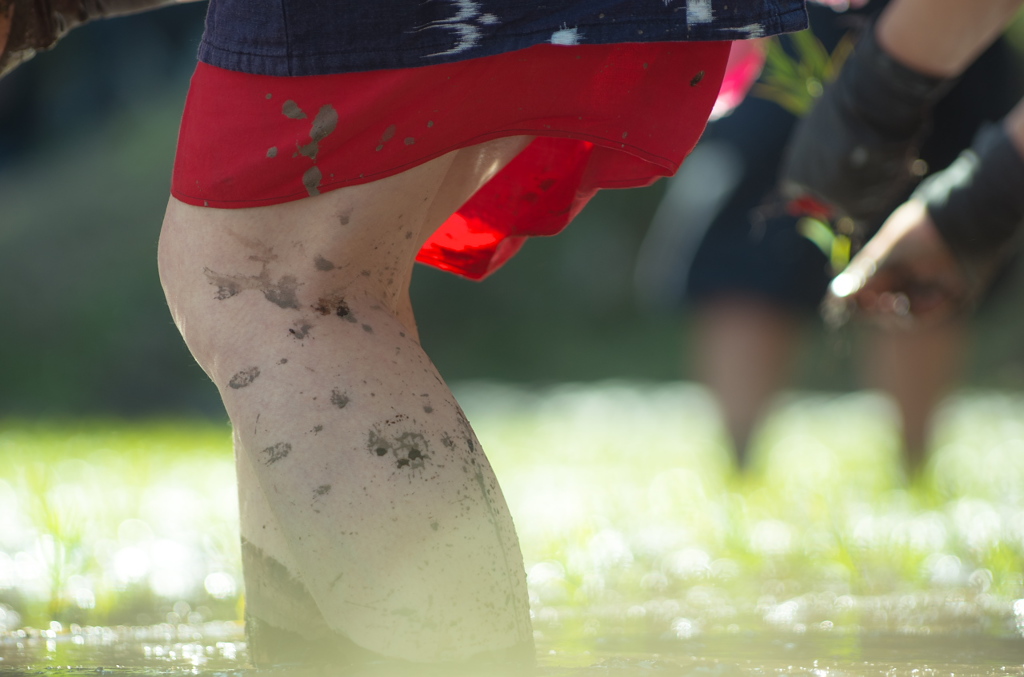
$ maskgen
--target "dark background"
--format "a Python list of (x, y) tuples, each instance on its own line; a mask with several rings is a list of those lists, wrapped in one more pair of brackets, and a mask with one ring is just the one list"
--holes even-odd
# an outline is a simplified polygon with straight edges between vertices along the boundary
[[(0, 82), (0, 416), (172, 413), (222, 416), (215, 390), (189, 356), (172, 323), (162, 297), (155, 264), (156, 242), (167, 196), (178, 122), (201, 31), (205, 3), (171, 7), (150, 14), (94, 23), (71, 33), (55, 51), (41, 55)], [(687, 312), (643, 311), (635, 301), (632, 280), (635, 254), (664, 186), (604, 193), (558, 238), (532, 240), (505, 268), (483, 283), (473, 283), (420, 266), (414, 278), (413, 295), (425, 347), (448, 380), (491, 379), (537, 384), (612, 378), (664, 380), (692, 377)], [(1016, 273), (976, 322), (976, 339), (968, 363), (967, 386), (1016, 389), (1024, 386), (1024, 283)], [(812, 324), (794, 388), (844, 390), (856, 387), (854, 363), (856, 328), (835, 337)]]

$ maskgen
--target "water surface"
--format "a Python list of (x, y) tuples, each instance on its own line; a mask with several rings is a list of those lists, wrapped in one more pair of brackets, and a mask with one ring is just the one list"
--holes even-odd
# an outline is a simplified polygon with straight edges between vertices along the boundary
[[(795, 394), (777, 410), (756, 441), (751, 472), (740, 476), (732, 468), (716, 413), (704, 391), (688, 384), (607, 383), (540, 389), (465, 384), (457, 392), (495, 467), (521, 535), (538, 651), (537, 677), (677, 675), (908, 675), (1024, 675), (1024, 397), (994, 393), (963, 394), (942, 412), (928, 467), (912, 482), (901, 474), (895, 412), (877, 395)], [(446, 676), (453, 672), (442, 668), (282, 669), (250, 670), (239, 618), (243, 604), (230, 433), (226, 425), (186, 422), (141, 424), (0, 422), (0, 675), (342, 675)]]

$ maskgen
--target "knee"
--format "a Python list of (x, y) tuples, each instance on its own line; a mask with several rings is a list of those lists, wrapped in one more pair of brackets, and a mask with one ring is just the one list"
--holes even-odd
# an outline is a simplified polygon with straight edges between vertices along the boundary
[(381, 329), (397, 317), (404, 319), (407, 296), (408, 271), (393, 261), (367, 256), (362, 262), (350, 252), (338, 253), (316, 245), (317, 237), (280, 237), (284, 227), (262, 227), (258, 220), (266, 213), (241, 214), (239, 210), (215, 210), (190, 207), (172, 200), (165, 217), (158, 250), (160, 277), (170, 311), (191, 352), (208, 374), (218, 383), (234, 374), (240, 359), (271, 359), (266, 353), (310, 354), (338, 348), (339, 342), (384, 340), (384, 336), (362, 329), (371, 315)]

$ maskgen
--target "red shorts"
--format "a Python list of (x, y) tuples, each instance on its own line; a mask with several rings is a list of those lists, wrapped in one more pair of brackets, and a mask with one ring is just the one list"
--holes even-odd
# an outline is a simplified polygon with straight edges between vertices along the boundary
[(181, 126), (171, 194), (183, 203), (218, 208), (243, 208), (277, 204), (390, 176), (459, 148), (506, 136), (534, 134), (537, 138), (467, 202), (424, 245), (417, 260), (476, 280), (484, 277), (508, 260), (529, 236), (558, 234), (599, 189), (641, 186), (675, 173), (702, 133), (719, 90), (729, 50), (728, 42), (666, 42), (567, 46), (541, 45), (505, 54), (419, 68), (296, 77), (249, 75), (200, 63), (192, 79)]

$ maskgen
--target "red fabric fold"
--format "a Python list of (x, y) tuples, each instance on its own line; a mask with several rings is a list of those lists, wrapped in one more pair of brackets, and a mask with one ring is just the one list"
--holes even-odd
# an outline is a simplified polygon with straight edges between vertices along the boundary
[(426, 242), (417, 260), (474, 279), (482, 279), (508, 260), (528, 237), (557, 234), (599, 189), (640, 186), (674, 173), (700, 137), (717, 95), (729, 50), (727, 42), (558, 46), (542, 45), (506, 54), (420, 68), (298, 77), (257, 76), (200, 64), (195, 72), (183, 116), (172, 183), (172, 196), (188, 204), (218, 208), (256, 207), (277, 204), (390, 176), (454, 150), (504, 136), (533, 135), (539, 137), (480, 190)]

